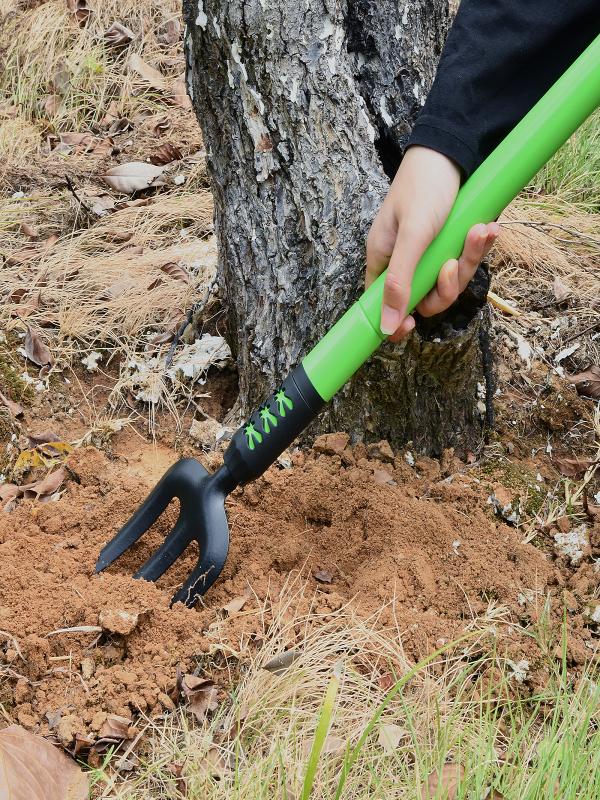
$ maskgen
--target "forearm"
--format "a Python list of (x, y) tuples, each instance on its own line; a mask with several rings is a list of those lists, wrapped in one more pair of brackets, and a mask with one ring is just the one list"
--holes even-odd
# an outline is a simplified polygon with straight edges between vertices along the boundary
[(407, 145), (422, 145), (438, 151), (454, 160), (467, 176), (474, 170), (585, 48), (600, 31), (600, 0), (462, 0), (443, 52), (435, 81)]

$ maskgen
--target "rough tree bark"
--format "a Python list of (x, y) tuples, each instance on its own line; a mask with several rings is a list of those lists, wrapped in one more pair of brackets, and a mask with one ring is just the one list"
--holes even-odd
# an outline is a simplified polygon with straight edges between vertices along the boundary
[[(365, 237), (401, 157), (403, 145), (431, 84), (449, 22), (446, 0), (184, 0), (189, 92), (203, 130), (215, 201), (215, 227), (220, 253), (220, 275), (228, 312), (230, 340), (239, 363), (241, 411), (251, 411), (362, 291)], [(485, 361), (481, 346), (487, 324), (484, 303), (487, 279), (483, 271), (466, 297), (445, 318), (418, 324), (418, 332), (403, 346), (385, 345), (332, 403), (320, 421), (321, 430), (343, 429), (370, 440), (386, 437), (396, 446), (412, 440), (418, 450), (434, 454), (451, 445), (474, 450), (481, 438)]]

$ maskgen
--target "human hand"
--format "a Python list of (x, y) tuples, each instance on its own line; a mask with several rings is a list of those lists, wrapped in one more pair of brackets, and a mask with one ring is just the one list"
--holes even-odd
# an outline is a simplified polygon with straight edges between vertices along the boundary
[[(365, 281), (367, 287), (387, 268), (381, 318), (381, 331), (396, 342), (408, 334), (415, 326), (415, 320), (407, 311), (414, 271), (422, 255), (441, 229), (453, 205), (460, 186), (460, 170), (452, 160), (440, 153), (425, 147), (413, 146), (407, 150), (387, 195), (373, 222), (367, 238), (367, 265)], [(435, 288), (415, 307), (422, 316), (432, 316), (446, 310), (466, 287), (475, 273), (480, 262), (490, 250), (500, 230), (496, 222), (473, 225), (466, 238), (463, 251), (459, 259), (451, 259), (442, 266)]]

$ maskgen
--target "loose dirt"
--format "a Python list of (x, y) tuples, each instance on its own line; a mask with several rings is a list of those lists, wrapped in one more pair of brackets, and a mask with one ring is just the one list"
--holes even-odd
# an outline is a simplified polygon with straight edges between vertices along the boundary
[[(377, 614), (377, 625), (396, 625), (408, 655), (416, 658), (459, 632), (492, 604), (507, 608), (516, 624), (534, 620), (547, 590), (566, 583), (559, 565), (538, 549), (521, 543), (518, 532), (495, 517), (479, 481), (452, 457), (441, 463), (423, 458), (412, 467), (385, 448), (348, 447), (344, 436), (334, 435), (318, 443), (319, 452), (296, 453), (289, 468), (273, 467), (263, 478), (230, 497), (231, 552), (222, 577), (200, 608), (168, 607), (174, 589), (193, 566), (196, 554), (188, 552), (157, 585), (131, 579), (131, 574), (162, 539), (177, 515), (175, 507), (107, 574), (92, 574), (99, 550), (138, 505), (150, 487), (176, 457), (172, 450), (142, 448), (124, 439), (111, 459), (93, 448), (75, 451), (68, 464), (70, 478), (59, 501), (42, 504), (23, 500), (12, 513), (0, 516), (0, 702), (12, 719), (30, 729), (56, 735), (66, 747), (85, 735), (92, 741), (109, 735), (115, 714), (133, 721), (140, 712), (151, 715), (170, 710), (178, 699), (177, 676), (187, 672), (210, 676), (218, 647), (242, 661), (246, 652), (259, 647), (265, 616), (257, 611), (297, 572), (305, 574), (314, 592), (312, 610), (328, 615), (350, 601), (362, 616)], [(572, 624), (570, 650), (585, 659), (584, 638), (591, 636), (581, 620)], [(512, 657), (536, 659), (525, 636), (504, 643)], [(222, 608), (233, 599), (246, 595), (243, 612), (230, 614)], [(204, 461), (213, 462), (220, 458), (213, 452)], [(585, 582), (586, 565), (577, 574)]]

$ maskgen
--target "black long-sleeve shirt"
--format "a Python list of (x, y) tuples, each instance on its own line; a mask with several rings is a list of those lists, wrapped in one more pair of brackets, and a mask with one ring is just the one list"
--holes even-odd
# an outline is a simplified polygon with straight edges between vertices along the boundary
[(600, 32), (600, 0), (462, 0), (442, 54), (434, 83), (407, 144), (427, 146), (452, 158), (467, 176), (473, 171)]

